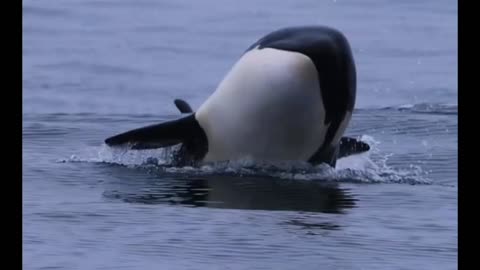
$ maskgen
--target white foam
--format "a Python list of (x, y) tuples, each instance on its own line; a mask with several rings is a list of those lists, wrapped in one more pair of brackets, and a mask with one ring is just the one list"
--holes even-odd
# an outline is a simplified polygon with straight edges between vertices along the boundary
[(371, 147), (369, 152), (338, 159), (336, 169), (324, 164), (313, 166), (306, 162), (270, 162), (258, 161), (248, 158), (230, 161), (205, 163), (197, 167), (176, 167), (172, 166), (173, 151), (178, 149), (178, 146), (168, 148), (151, 150), (130, 150), (126, 148), (111, 148), (105, 145), (98, 147), (87, 148), (84, 152), (74, 155), (67, 159), (61, 160), (61, 162), (86, 162), (115, 164), (130, 167), (144, 167), (153, 168), (160, 173), (168, 173), (194, 175), (234, 175), (239, 176), (272, 177), (276, 178), (315, 181), (329, 181), (363, 183), (394, 183), (427, 184), (432, 182), (426, 178), (427, 173), (423, 171), (421, 167), (412, 167), (407, 170), (400, 170), (387, 166), (388, 159), (392, 154), (381, 152), (379, 148), (380, 142), (369, 136), (361, 136), (361, 140), (367, 142)]

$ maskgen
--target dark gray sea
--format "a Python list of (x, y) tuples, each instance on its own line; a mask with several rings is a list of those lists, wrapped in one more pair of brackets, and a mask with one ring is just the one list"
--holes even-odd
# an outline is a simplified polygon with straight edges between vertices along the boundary
[[(406, 1), (366, 0), (194, 1), (97, 0), (44, 1), (23, 0), (23, 269), (385, 269), (457, 269), (458, 114), (457, 103), (457, 2), (452, 0), (430, 0)], [(265, 34), (282, 27), (307, 24), (327, 25), (341, 30), (350, 41), (357, 67), (358, 89), (356, 109), (346, 135), (363, 139), (373, 147), (369, 152), (339, 160), (335, 170), (321, 166), (313, 167), (302, 164), (261, 164), (246, 160), (204, 165), (199, 168), (167, 166), (171, 152), (167, 150), (134, 151), (122, 149), (113, 150), (103, 145), (104, 138), (130, 129), (180, 117), (172, 99), (183, 98), (197, 108), (210, 94), (247, 47)]]

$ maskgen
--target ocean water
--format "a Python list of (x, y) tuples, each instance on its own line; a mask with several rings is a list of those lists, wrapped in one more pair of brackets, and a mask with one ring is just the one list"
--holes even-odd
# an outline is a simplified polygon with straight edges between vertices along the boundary
[[(102, 0), (40, 1), (24, 0), (23, 6), (23, 269), (457, 269), (457, 162), (458, 123), (457, 94), (457, 2), (449, 0), (395, 1), (370, 0), (366, 1), (343, 0), (329, 1), (297, 0), (275, 1), (186, 1)], [(179, 117), (172, 99), (181, 98), (189, 101), (195, 110), (206, 99), (246, 48), (264, 34), (282, 27), (308, 24), (328, 25), (341, 30), (350, 41), (357, 67), (358, 89), (356, 109), (346, 135), (362, 138), (373, 147), (369, 152), (339, 160), (335, 170), (322, 166), (312, 167), (305, 164), (263, 164), (248, 160), (209, 164), (197, 168), (168, 166), (170, 150), (131, 151), (124, 149), (110, 149), (102, 144), (105, 138), (126, 130)]]

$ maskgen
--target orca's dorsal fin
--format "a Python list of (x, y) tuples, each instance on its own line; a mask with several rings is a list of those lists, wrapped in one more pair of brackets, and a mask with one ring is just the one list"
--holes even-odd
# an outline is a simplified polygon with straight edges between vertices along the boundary
[(193, 111), (190, 105), (185, 101), (181, 99), (175, 99), (174, 102), (178, 110), (182, 113), (193, 113)]
[(370, 150), (370, 146), (366, 143), (350, 137), (342, 137), (340, 141), (338, 154), (337, 157), (338, 159), (352, 155), (358, 154), (369, 151)]

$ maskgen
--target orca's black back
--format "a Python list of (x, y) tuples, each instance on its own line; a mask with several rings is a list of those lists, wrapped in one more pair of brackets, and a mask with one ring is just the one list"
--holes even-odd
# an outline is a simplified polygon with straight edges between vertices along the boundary
[[(248, 51), (258, 47), (258, 49), (271, 48), (288, 51), (297, 52), (305, 55), (311, 59), (317, 70), (319, 80), (320, 90), (326, 111), (325, 124), (329, 126), (323, 146), (328, 147), (331, 143), (335, 134), (347, 111), (353, 111), (356, 98), (356, 70), (354, 61), (350, 46), (345, 36), (337, 30), (323, 26), (308, 26), (306, 27), (293, 27), (281, 29), (273, 32), (265, 36), (250, 46), (247, 50)], [(319, 151), (323, 151), (327, 149), (319, 149)]]

